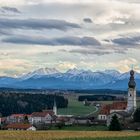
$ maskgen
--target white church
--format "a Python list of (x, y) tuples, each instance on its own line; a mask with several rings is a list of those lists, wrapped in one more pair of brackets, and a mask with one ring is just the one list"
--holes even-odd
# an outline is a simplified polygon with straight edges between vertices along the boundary
[(109, 125), (112, 118), (112, 115), (113, 117), (115, 113), (118, 117), (120, 119), (132, 118), (133, 114), (135, 111), (137, 107), (136, 102), (136, 85), (134, 77), (134, 72), (132, 69), (130, 72), (130, 78), (128, 84), (128, 94), (127, 101), (115, 102), (112, 103), (114, 104), (110, 104), (102, 106), (101, 110), (100, 111), (98, 116), (98, 120), (102, 120), (107, 122), (107, 125)]

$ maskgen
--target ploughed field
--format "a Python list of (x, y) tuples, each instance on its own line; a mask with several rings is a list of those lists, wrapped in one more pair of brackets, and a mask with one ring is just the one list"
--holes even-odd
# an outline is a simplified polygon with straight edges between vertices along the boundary
[(120, 131), (122, 132), (100, 131), (0, 131), (0, 140), (61, 140), (59, 139), (64, 140), (140, 140), (140, 132)]

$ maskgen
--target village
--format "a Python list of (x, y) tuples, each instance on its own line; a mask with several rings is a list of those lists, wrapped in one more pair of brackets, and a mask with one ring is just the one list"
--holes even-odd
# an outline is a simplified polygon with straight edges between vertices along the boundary
[[(42, 110), (42, 112), (34, 112), (30, 114), (12, 114), (6, 117), (1, 117), (0, 119), (0, 123), (1, 129), (6, 130), (34, 130), (32, 131), (39, 130), (48, 130), (53, 126), (58, 127), (56, 128), (60, 129), (64, 126), (99, 126), (109, 126), (111, 122), (113, 116), (116, 115), (123, 127), (123, 129), (131, 129), (135, 130), (136, 129), (140, 129), (138, 123), (134, 124), (133, 120), (133, 116), (137, 108), (137, 104), (136, 103), (137, 99), (136, 94), (136, 85), (134, 77), (134, 72), (132, 69), (130, 72), (130, 79), (128, 83), (128, 94), (127, 101), (115, 101), (114, 100), (112, 104), (104, 104), (100, 105), (99, 103), (95, 104), (96, 108), (96, 113), (92, 113), (88, 115), (83, 115), (79, 116), (70, 114), (68, 115), (58, 115), (57, 105), (56, 104), (56, 100), (54, 99), (53, 109), (51, 110)], [(83, 102), (85, 105), (89, 102), (85, 101)]]

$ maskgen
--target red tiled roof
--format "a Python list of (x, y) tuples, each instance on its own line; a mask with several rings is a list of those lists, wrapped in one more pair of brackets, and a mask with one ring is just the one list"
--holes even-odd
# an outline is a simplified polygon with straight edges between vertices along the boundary
[(50, 116), (54, 115), (54, 112), (52, 111), (46, 111), (42, 112), (33, 112), (31, 115), (31, 117), (44, 117), (49, 114), (50, 115), (52, 115)]
[(7, 128), (14, 129), (27, 129), (33, 126), (29, 124), (25, 124), (21, 123), (23, 124), (19, 123), (12, 123), (14, 124), (9, 124), (5, 127)]
[(125, 110), (127, 106), (127, 102), (115, 102), (111, 105), (111, 109), (114, 110), (114, 109), (117, 110)]
[(13, 114), (10, 116), (15, 117), (26, 117), (24, 116), (30, 117), (30, 115), (26, 114)]
[(111, 104), (103, 105), (99, 114), (109, 115), (110, 114), (110, 110), (125, 110), (127, 106), (127, 102), (121, 102), (123, 101), (119, 102), (114, 102)]
[(99, 114), (109, 115), (111, 107), (111, 105), (109, 104), (105, 105), (103, 105)]

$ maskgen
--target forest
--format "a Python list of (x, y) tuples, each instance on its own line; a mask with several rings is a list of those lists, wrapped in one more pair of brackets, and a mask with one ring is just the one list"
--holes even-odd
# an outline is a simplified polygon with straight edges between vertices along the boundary
[(66, 108), (68, 105), (68, 100), (63, 97), (64, 96), (56, 95), (37, 94), (33, 94), (15, 93), (0, 93), (0, 112), (2, 116), (7, 116), (11, 114), (18, 113), (22, 113), (31, 114), (33, 112), (42, 111), (44, 109), (52, 109), (54, 104), (54, 98), (56, 101), (57, 107), (60, 108)]

